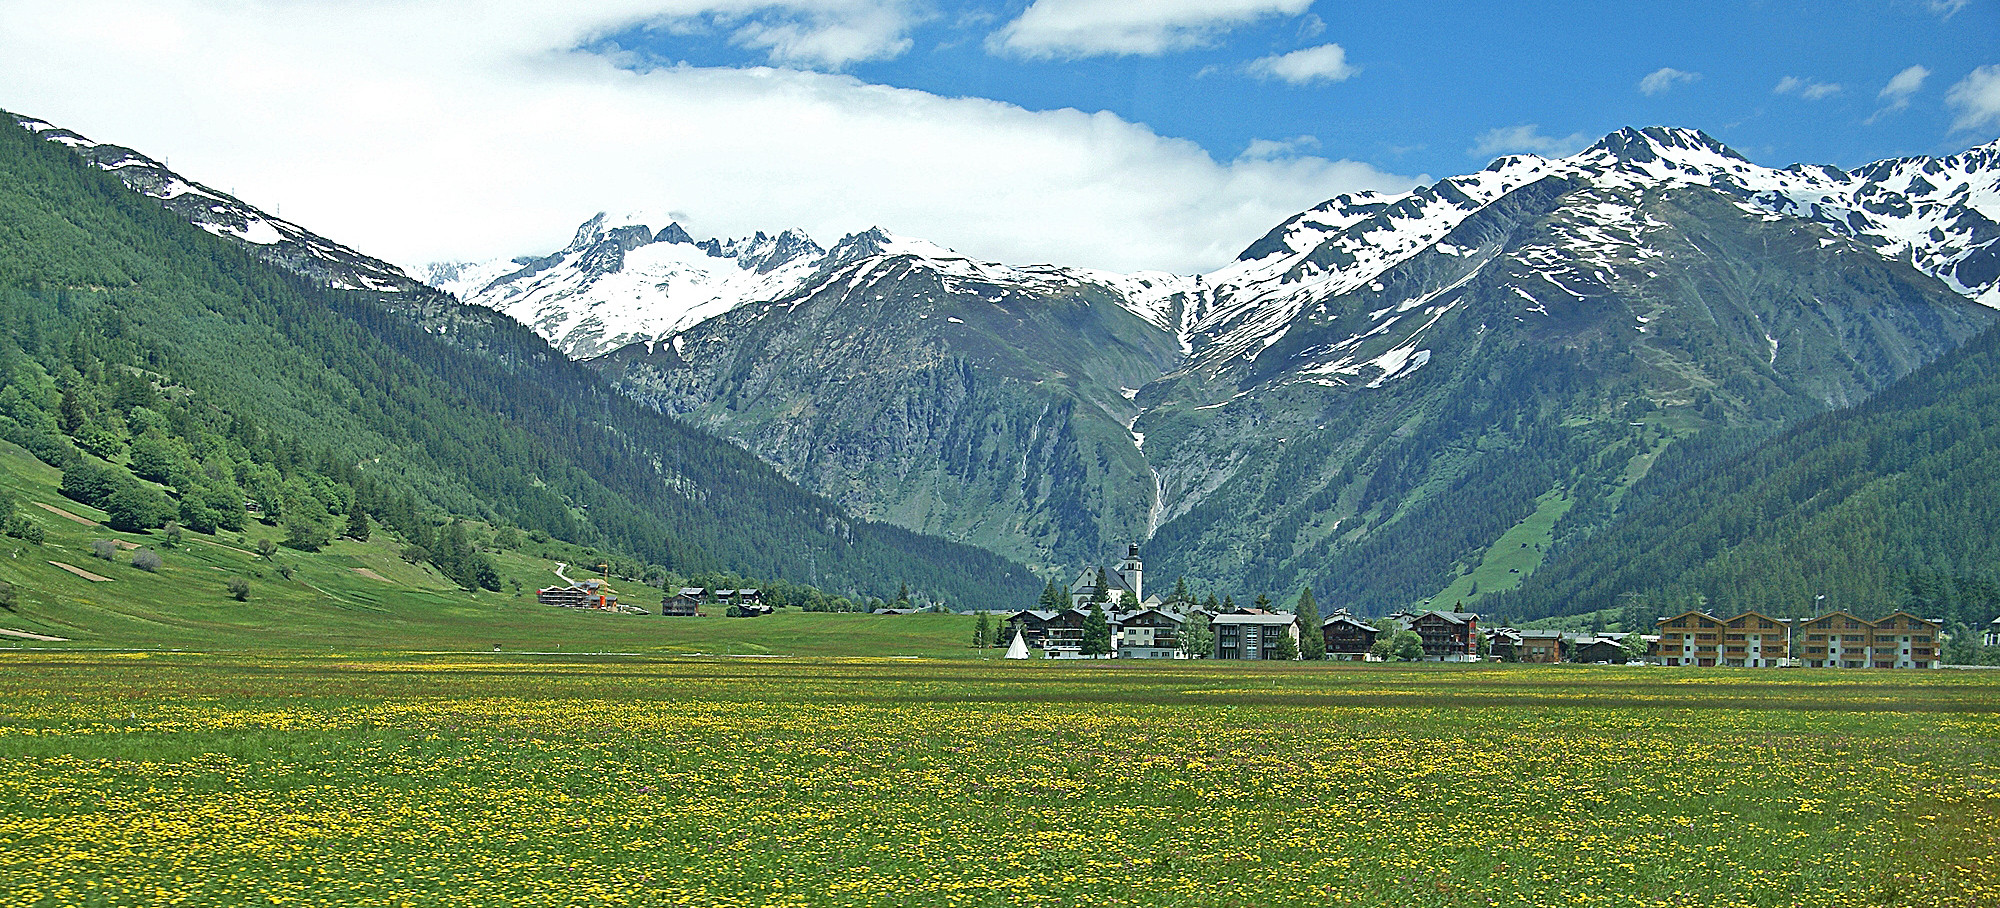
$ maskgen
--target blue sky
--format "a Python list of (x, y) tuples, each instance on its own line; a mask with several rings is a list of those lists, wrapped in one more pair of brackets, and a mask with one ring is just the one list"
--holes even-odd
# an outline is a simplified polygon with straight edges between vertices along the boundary
[[(941, 2), (906, 34), (910, 46), (887, 57), (816, 65), (843, 70), (869, 82), (1006, 101), (1031, 109), (1105, 110), (1200, 144), (1219, 160), (1239, 156), (1254, 142), (1308, 137), (1321, 154), (1367, 161), (1392, 170), (1445, 176), (1481, 166), (1499, 151), (1563, 152), (1625, 125), (1676, 125), (1703, 129), (1760, 163), (1825, 162), (1852, 164), (1900, 155), (1947, 154), (2000, 134), (2000, 124), (1955, 130), (1946, 91), (1980, 66), (2000, 62), (2000, 5), (1988, 0), (1824, 0), (1816, 2), (1307, 3), (1263, 2), (1263, 12), (1209, 26), (1187, 43), (1145, 50), (1062, 45), (1037, 54), (993, 41), (1030, 3), (1009, 3)], [(772, 62), (772, 49), (735, 39), (741, 20), (712, 17), (673, 28), (635, 28), (603, 39), (655, 62), (747, 67)], [(1353, 73), (1295, 83), (1245, 69), (1258, 59), (1336, 44)], [(1883, 96), (1892, 79), (1918, 66), (1922, 77), (1905, 77), (1909, 91)]]
[(1891, 156), (1952, 153), (2000, 137), (2000, 0), (1852, 0), (1710, 3), (1343, 3), (1281, 0), (573, 0), (0, 0), (0, 105), (168, 159), (176, 169), (364, 250), (406, 264), (547, 252), (595, 211), (645, 210), (705, 237), (802, 226), (823, 243), (875, 224), (995, 260), (1189, 272), (1214, 268), (1287, 216), (1343, 191), (1392, 190), (1480, 168), (1499, 153), (1568, 154), (1620, 126), (1662, 124), (1703, 129), (1759, 163), (1825, 162), (1848, 166)]

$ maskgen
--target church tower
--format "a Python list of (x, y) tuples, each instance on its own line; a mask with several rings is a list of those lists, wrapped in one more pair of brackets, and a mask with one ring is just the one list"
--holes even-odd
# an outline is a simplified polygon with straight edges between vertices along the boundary
[(1126, 558), (1118, 564), (1117, 570), (1127, 586), (1131, 589), (1137, 601), (1144, 602), (1142, 582), (1143, 565), (1140, 558), (1138, 543), (1129, 544)]

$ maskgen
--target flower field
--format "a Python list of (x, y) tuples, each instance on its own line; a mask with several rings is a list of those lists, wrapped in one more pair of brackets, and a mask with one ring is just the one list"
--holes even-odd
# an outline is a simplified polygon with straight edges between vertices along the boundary
[(2000, 905), (2000, 676), (1964, 673), (1670, 671), (1661, 669), (1261, 666), (483, 657), (314, 658), (10, 653), (0, 657), (0, 895), (9, 905), (1647, 905)]

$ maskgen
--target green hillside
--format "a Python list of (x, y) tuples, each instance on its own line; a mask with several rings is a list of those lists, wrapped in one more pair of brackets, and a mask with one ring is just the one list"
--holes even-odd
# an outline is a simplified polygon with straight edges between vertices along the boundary
[[(560, 609), (535, 603), (535, 588), (560, 584), (558, 556), (571, 562), (564, 575), (580, 579), (591, 572), (574, 566), (589, 552), (516, 534), (512, 544), (489, 550), (499, 590), (466, 590), (429, 564), (409, 562), (389, 535), (378, 533), (365, 542), (338, 538), (314, 553), (279, 547), (268, 557), (257, 555), (258, 541), (284, 538), (282, 528), (250, 520), (243, 530), (213, 533), (119, 532), (102, 525), (106, 512), (69, 500), (55, 490), (60, 474), (17, 446), (0, 442), (0, 521), (40, 530), (0, 540), (0, 582), (12, 591), (12, 601), (0, 611), (0, 647), (306, 651), (453, 651), (616, 652), (967, 657), (994, 654), (967, 648), (974, 619), (960, 615), (885, 616), (786, 609), (762, 619), (670, 618)], [(628, 601), (658, 610), (661, 589), (613, 576), (612, 585)], [(161, 562), (151, 571), (134, 565), (135, 554), (154, 552)], [(240, 601), (227, 588), (232, 579), (246, 584)]]
[(1869, 618), (1901, 608), (1975, 629), (2000, 614), (2000, 331), (1991, 330), (1855, 408), (1822, 415), (1655, 498), (1646, 508), (1555, 558), (1516, 591), (1486, 601), (1485, 609), (1521, 619), (1615, 609), (1629, 621), (1648, 625), (1656, 615), (1702, 605), (1723, 614), (1753, 608), (1784, 617), (1839, 607)]
[(0, 435), (66, 472), (62, 487), (72, 502), (107, 507), (112, 524), (139, 532), (176, 520), (196, 534), (242, 528), (246, 498), (301, 550), (329, 545), (356, 518), (387, 529), (462, 586), (493, 588), (497, 569), (454, 528), (457, 516), (571, 542), (680, 575), (719, 571), (818, 583), (832, 593), (889, 596), (905, 583), (923, 596), (964, 604), (1030, 600), (1037, 585), (1025, 570), (987, 552), (852, 518), (833, 503), (799, 488), (747, 453), (626, 399), (517, 324), (437, 298), (331, 291), (265, 265), (241, 248), (190, 226), (59, 147), (10, 126), (0, 132)]

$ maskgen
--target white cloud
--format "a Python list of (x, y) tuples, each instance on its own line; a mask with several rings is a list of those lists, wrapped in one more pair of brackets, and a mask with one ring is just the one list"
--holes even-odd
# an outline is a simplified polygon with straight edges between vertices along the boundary
[(1888, 101), (1887, 105), (1877, 111), (1864, 122), (1871, 125), (1886, 115), (1904, 110), (1909, 107), (1912, 96), (1921, 89), (1923, 83), (1931, 73), (1928, 69), (1920, 65), (1913, 65), (1895, 75), (1878, 94), (1879, 98)]
[(1301, 85), (1317, 82), (1333, 82), (1344, 81), (1359, 72), (1359, 68), (1347, 63), (1344, 49), (1339, 44), (1328, 44), (1261, 58), (1246, 65), (1246, 72), (1261, 78), (1279, 80), (1295, 85)]
[(1035, 0), (1019, 17), (988, 38), (988, 48), (995, 52), (1038, 58), (1113, 55), (1154, 55), (1207, 44), (1222, 32), (1267, 16), (1298, 15), (1310, 8), (1312, 0)]
[(1971, 0), (1925, 0), (1925, 4), (1928, 9), (1942, 18), (1948, 19), (1968, 5)]
[(1899, 106), (1907, 106), (1910, 96), (1917, 92), (1930, 74), (1928, 69), (1920, 65), (1913, 65), (1900, 72), (1889, 81), (1879, 94), (1881, 98), (1890, 100)]
[(1526, 124), (1510, 127), (1494, 129), (1480, 135), (1467, 153), (1483, 156), (1525, 152), (1551, 156), (1561, 156), (1571, 154), (1584, 148), (1591, 138), (1582, 132), (1559, 138), (1541, 135), (1538, 124)]
[(1239, 156), (1237, 161), (1267, 161), (1295, 157), (1319, 147), (1321, 143), (1315, 136), (1302, 135), (1283, 140), (1253, 139)]
[(1987, 65), (1976, 68), (1947, 92), (1946, 103), (1958, 112), (1951, 130), (1958, 132), (2000, 126), (2000, 65)]
[[(701, 3), (649, 0), (551, 4), (531, 0), (243, 3), (238, 0), (72, 0), (64, 4), (0, 0), (0, 105), (170, 160), (187, 176), (239, 194), (341, 242), (404, 264), (541, 252), (562, 246), (578, 222), (600, 209), (687, 211), (691, 232), (722, 237), (800, 225), (824, 243), (875, 224), (981, 256), (1016, 262), (1050, 261), (1114, 269), (1201, 270), (1217, 266), (1282, 219), (1343, 191), (1406, 188), (1414, 182), (1360, 163), (1296, 156), (1218, 162), (1198, 146), (1105, 113), (1030, 111), (1004, 103), (871, 85), (850, 76), (787, 69), (629, 68), (630, 61), (579, 50), (623, 30), (700, 14)], [(777, 8), (715, 1), (709, 12)], [(840, 6), (798, 2), (793, 11)]]
[(1842, 91), (1842, 86), (1835, 83), (1817, 83), (1789, 75), (1782, 78), (1773, 89), (1773, 93), (1796, 95), (1806, 100), (1815, 101), (1829, 97)]
[(1669, 67), (1662, 67), (1641, 79), (1637, 86), (1641, 93), (1650, 96), (1661, 94), (1682, 83), (1690, 83), (1701, 79), (1701, 73), (1684, 71)]
[(893, 58), (907, 52), (913, 43), (906, 33), (921, 18), (909, 2), (870, 3), (853, 0), (849, 2), (789, 2), (751, 3), (744, 13), (718, 12), (717, 18), (734, 26), (731, 39), (740, 46), (766, 51), (773, 64), (839, 69), (850, 63)]

